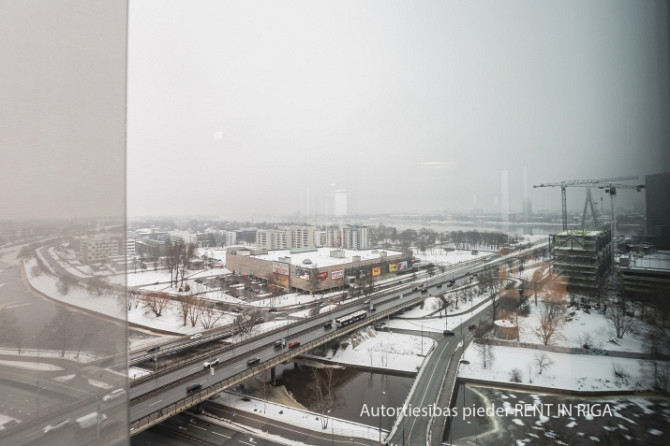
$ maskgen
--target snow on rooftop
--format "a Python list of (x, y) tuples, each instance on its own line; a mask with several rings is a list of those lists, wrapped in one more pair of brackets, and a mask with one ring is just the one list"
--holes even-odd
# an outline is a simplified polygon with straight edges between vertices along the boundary
[[(322, 247), (308, 252), (295, 252), (293, 253), (289, 250), (282, 250), (270, 251), (266, 254), (257, 255), (251, 256), (256, 258), (271, 261), (277, 261), (281, 258), (289, 257), (292, 265), (300, 266), (304, 268), (313, 268), (340, 265), (344, 263), (353, 263), (353, 256), (360, 256), (361, 261), (379, 259), (384, 252), (389, 256), (402, 255), (400, 251), (374, 249), (375, 250), (352, 250), (326, 247)], [(332, 257), (331, 251), (338, 251), (344, 256)], [(312, 262), (308, 264), (303, 262), (308, 259)]]
[(659, 252), (644, 255), (644, 257), (632, 256), (629, 269), (645, 269), (670, 270), (670, 251), (657, 251)]

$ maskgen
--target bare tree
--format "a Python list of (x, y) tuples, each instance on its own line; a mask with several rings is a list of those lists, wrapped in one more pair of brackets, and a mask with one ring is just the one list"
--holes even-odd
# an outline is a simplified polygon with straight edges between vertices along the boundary
[(546, 353), (538, 353), (540, 354), (535, 354), (534, 359), (536, 365), (538, 370), (538, 374), (541, 375), (544, 370), (549, 368), (553, 365), (553, 361), (548, 357)]
[(334, 406), (334, 394), (333, 389), (334, 385), (333, 378), (333, 368), (328, 368), (320, 369), (312, 368), (312, 381), (309, 387), (310, 387), (312, 398), (318, 411), (322, 416), (320, 417), (322, 429), (327, 429), (329, 418), (325, 415), (330, 412)]
[(532, 279), (533, 292), (534, 296), (534, 302), (536, 306), (537, 304), (537, 291), (539, 286), (542, 279), (543, 273), (541, 269), (537, 269), (533, 274)]
[(87, 280), (87, 285), (90, 292), (95, 292), (98, 296), (102, 295), (105, 290), (109, 289), (109, 285), (105, 281), (99, 277), (93, 277)]
[(223, 317), (224, 313), (218, 309), (209, 307), (198, 306), (199, 312), (200, 322), (201, 326), (205, 329), (213, 328), (218, 321)]
[(552, 339), (563, 325), (566, 312), (566, 308), (563, 303), (556, 299), (547, 299), (538, 307), (539, 326), (533, 330), (535, 334), (544, 345), (549, 345)]
[(0, 308), (0, 339), (5, 340), (14, 340), (20, 353), (20, 345), (22, 340), (21, 333), (17, 324), (17, 319), (14, 313), (11, 309)]
[(180, 257), (180, 265), (181, 263), (180, 271), (181, 281), (180, 285), (183, 289), (184, 283), (185, 272), (188, 266), (190, 261), (195, 255), (196, 245), (191, 243), (181, 244)]
[(483, 368), (486, 368), (492, 364), (495, 357), (492, 347), (488, 344), (478, 344), (478, 349), (481, 356), (481, 363)]
[(77, 329), (74, 318), (74, 313), (64, 307), (59, 307), (55, 316), (43, 328), (40, 334), (41, 338), (46, 345), (57, 349), (60, 357), (64, 357), (70, 342), (75, 338)]
[(196, 303), (196, 296), (191, 292), (178, 296), (178, 313), (182, 320), (182, 325), (186, 326), (188, 320), (191, 315), (194, 311), (194, 307)]
[(41, 267), (37, 264), (35, 265), (33, 265), (30, 271), (31, 271), (31, 275), (34, 277), (38, 277), (42, 275), (43, 272)]
[(160, 317), (163, 311), (171, 301), (170, 296), (164, 293), (158, 292), (148, 292), (144, 297), (145, 307), (155, 314), (156, 317)]
[(234, 322), (234, 325), (240, 333), (246, 333), (250, 332), (258, 321), (261, 315), (259, 311), (250, 312), (246, 310), (237, 315)]
[(69, 275), (65, 275), (60, 277), (56, 285), (58, 292), (62, 295), (67, 295), (72, 288), (76, 285), (76, 280)]
[(607, 318), (611, 321), (614, 326), (617, 338), (621, 339), (630, 329), (633, 323), (634, 318), (626, 302), (622, 302), (618, 305), (610, 305), (606, 312)]
[(164, 259), (166, 267), (170, 273), (170, 286), (177, 286), (177, 282), (179, 262), (181, 249), (181, 243), (175, 243), (167, 242), (165, 249), (165, 255)]
[(139, 306), (140, 300), (139, 292), (138, 292), (134, 290), (130, 290), (127, 294), (126, 304), (128, 312), (129, 310), (135, 309)]

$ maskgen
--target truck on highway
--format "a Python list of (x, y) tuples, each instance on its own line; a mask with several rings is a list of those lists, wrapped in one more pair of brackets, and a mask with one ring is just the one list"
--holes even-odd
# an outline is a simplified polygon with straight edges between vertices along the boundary
[(97, 412), (92, 412), (81, 417), (76, 419), (76, 421), (81, 429), (86, 429), (90, 427), (95, 426), (98, 422), (98, 421), (102, 422), (108, 418), (106, 414), (100, 414)]

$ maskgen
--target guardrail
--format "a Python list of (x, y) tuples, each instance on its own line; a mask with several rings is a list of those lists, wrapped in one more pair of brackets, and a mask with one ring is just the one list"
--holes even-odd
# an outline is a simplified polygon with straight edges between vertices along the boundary
[[(150, 374), (132, 380), (130, 384), (131, 388), (151, 380), (169, 373), (179, 368), (195, 364), (204, 360), (202, 356), (193, 358), (189, 358), (167, 366)], [(233, 345), (226, 346), (216, 350), (209, 352), (210, 356), (222, 355), (227, 353), (246, 344), (256, 341), (261, 338), (280, 333), (288, 328), (287, 326), (280, 326), (264, 332), (261, 334), (247, 338)], [(315, 320), (323, 318), (326, 315), (356, 307), (363, 305), (360, 301), (361, 297), (357, 301), (353, 302), (333, 308), (327, 313), (321, 313), (287, 325), (293, 328), (300, 325), (314, 323)], [(161, 353), (169, 353), (179, 351), (182, 347), (174, 347)], [(148, 355), (145, 360), (151, 359), (155, 355)], [(412, 288), (410, 283), (407, 288)], [(310, 330), (314, 327), (312, 327), (306, 330)], [(382, 298), (382, 296), (377, 297)]]
[[(308, 342), (278, 355), (269, 360), (226, 378), (208, 387), (194, 392), (183, 398), (160, 409), (131, 422), (130, 427), (130, 434), (134, 435), (140, 432), (208, 399), (212, 396), (224, 390), (240, 383), (257, 374), (283, 363), (292, 358), (310, 350), (324, 343), (367, 325), (373, 320), (381, 319), (400, 310), (417, 304), (423, 300), (425, 296), (419, 296), (392, 308), (378, 312), (371, 316), (342, 328), (323, 335), (317, 339)], [(194, 375), (180, 379), (175, 385), (169, 385), (170, 389), (193, 379)], [(130, 401), (138, 403), (146, 399), (144, 395)], [(207, 371), (203, 370), (195, 376), (203, 376)], [(166, 391), (168, 387), (162, 387), (159, 391)], [(314, 327), (310, 327), (303, 331), (310, 331)], [(247, 356), (252, 352), (246, 352), (243, 356)], [(258, 348), (260, 349), (267, 348), (267, 345)]]

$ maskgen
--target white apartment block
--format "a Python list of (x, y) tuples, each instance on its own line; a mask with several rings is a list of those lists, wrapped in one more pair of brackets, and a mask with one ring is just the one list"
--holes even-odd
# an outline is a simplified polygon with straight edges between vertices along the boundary
[(258, 249), (279, 250), (308, 247), (309, 246), (315, 246), (315, 228), (310, 226), (290, 226), (277, 229), (263, 230), (256, 231), (256, 245)]
[(104, 259), (112, 256), (116, 256), (120, 255), (122, 243), (122, 237), (100, 234), (93, 237), (81, 237), (80, 242), (79, 253), (80, 257), (92, 260)]
[(365, 226), (346, 226), (335, 229), (328, 229), (326, 232), (326, 245), (330, 247), (358, 250), (362, 250), (369, 249), (369, 229)]
[(135, 239), (128, 238), (126, 241), (126, 256), (130, 257), (135, 256), (136, 251), (135, 246)]
[(222, 242), (224, 246), (228, 246), (236, 244), (237, 240), (237, 233), (233, 231), (229, 231), (223, 230), (219, 232), (221, 232), (222, 240)]

